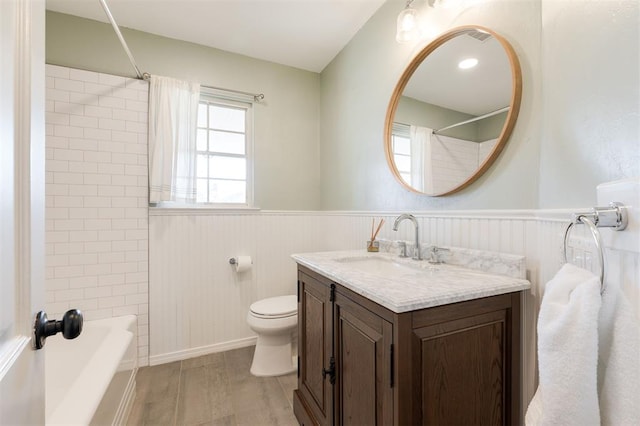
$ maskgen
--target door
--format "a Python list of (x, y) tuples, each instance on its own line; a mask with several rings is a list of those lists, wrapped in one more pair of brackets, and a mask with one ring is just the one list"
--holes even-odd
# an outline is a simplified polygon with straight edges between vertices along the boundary
[(421, 356), (422, 425), (505, 425), (505, 391), (506, 310), (450, 321), (414, 330)]
[(335, 425), (388, 425), (393, 423), (393, 328), (392, 324), (338, 292), (335, 299), (336, 312), (335, 337), (336, 344), (335, 351), (337, 370), (337, 381), (335, 389)]
[(411, 374), (418, 379), (413, 389), (414, 402), (419, 408), (410, 423), (419, 425), (508, 425), (521, 423), (520, 408), (520, 378), (521, 374), (520, 347), (520, 293), (516, 292), (415, 311), (412, 315), (411, 355), (413, 360)]
[[(331, 368), (331, 341), (332, 337), (331, 322), (332, 311), (329, 286), (317, 280), (310, 276), (300, 272), (298, 288), (299, 300), (298, 329), (299, 373), (298, 391), (301, 399), (304, 403), (304, 410), (295, 406), (296, 411), (300, 413), (306, 410), (310, 411), (309, 416), (315, 419), (310, 424), (317, 423), (321, 425), (333, 424), (333, 385), (331, 381), (331, 374), (325, 372)], [(304, 423), (304, 414), (300, 414), (298, 418), (300, 422)]]
[(44, 205), (45, 201), (44, 188), (44, 27), (45, 11), (44, 0), (0, 0), (0, 266), (0, 424), (7, 425), (44, 424), (44, 364), (43, 351), (32, 350), (32, 330), (35, 313), (44, 307)]

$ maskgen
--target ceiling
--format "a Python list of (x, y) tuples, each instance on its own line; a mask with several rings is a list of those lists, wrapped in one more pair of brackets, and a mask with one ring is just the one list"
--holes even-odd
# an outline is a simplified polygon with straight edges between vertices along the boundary
[[(119, 26), (208, 46), (268, 61), (316, 72), (320, 72), (342, 49), (374, 13), (378, 10), (385, 0), (107, 0), (107, 4)], [(46, 9), (104, 22), (109, 22), (98, 0), (46, 0)]]

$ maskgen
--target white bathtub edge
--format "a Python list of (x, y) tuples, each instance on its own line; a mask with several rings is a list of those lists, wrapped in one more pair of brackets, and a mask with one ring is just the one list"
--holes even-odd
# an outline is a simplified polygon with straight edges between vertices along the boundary
[(121, 403), (115, 416), (114, 419), (113, 425), (125, 425), (127, 422), (132, 409), (133, 405), (136, 395), (136, 381), (135, 379), (136, 375), (132, 373), (127, 387)]
[[(110, 356), (106, 360), (102, 357), (94, 358), (90, 364), (84, 368), (82, 373), (73, 387), (47, 419), (47, 425), (60, 425), (79, 424), (88, 425), (92, 418), (118, 367), (120, 361), (133, 337), (132, 333), (126, 330), (113, 330), (107, 335), (102, 344), (110, 349)], [(96, 388), (96, 392), (87, 393), (86, 389)], [(73, 419), (70, 418), (70, 413), (73, 413)], [(101, 398), (95, 398), (98, 394)]]
[[(62, 372), (63, 377), (70, 377), (68, 382), (57, 382), (60, 372), (49, 388), (49, 380), (45, 384), (47, 388), (47, 397), (52, 391), (54, 395), (60, 395), (59, 399), (46, 400), (48, 405), (52, 400), (53, 406), (47, 409), (46, 425), (90, 425), (98, 408), (104, 409), (102, 404), (108, 392), (111, 396), (110, 400), (116, 402), (111, 410), (113, 423), (109, 419), (101, 424), (125, 424), (135, 396), (135, 379), (137, 368), (137, 315), (127, 315), (100, 320), (85, 321), (83, 332), (94, 336), (89, 347), (84, 343), (79, 346), (72, 341), (68, 343), (57, 342), (55, 352), (45, 354), (49, 367)], [(114, 397), (111, 385), (117, 373), (122, 371), (123, 364), (131, 373), (120, 392), (121, 397)], [(124, 358), (133, 346), (135, 353), (132, 368)], [(73, 356), (75, 350), (82, 354), (89, 354), (90, 358), (83, 357), (77, 358)], [(116, 415), (120, 416), (120, 423), (116, 423)], [(95, 343), (95, 335), (101, 336)], [(107, 330), (106, 334), (97, 330)], [(55, 349), (52, 343), (50, 350)]]

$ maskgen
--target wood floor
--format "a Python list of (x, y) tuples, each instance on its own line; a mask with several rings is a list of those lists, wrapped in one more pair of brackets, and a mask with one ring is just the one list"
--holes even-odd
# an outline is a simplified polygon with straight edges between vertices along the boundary
[(151, 367), (141, 368), (137, 374), (137, 395), (129, 418), (128, 425), (273, 425), (298, 425), (292, 410), (293, 391), (297, 386), (297, 377), (296, 373), (285, 376), (264, 378), (254, 377), (249, 373), (254, 347), (249, 347)]

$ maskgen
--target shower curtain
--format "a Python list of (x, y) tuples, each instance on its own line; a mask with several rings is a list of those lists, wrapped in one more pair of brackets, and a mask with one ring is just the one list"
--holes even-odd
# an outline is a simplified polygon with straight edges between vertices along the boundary
[(196, 147), (197, 117), (200, 94), (200, 83), (187, 82), (166, 77), (152, 76), (150, 80), (149, 105), (149, 169), (150, 203), (169, 201), (188, 203), (196, 202)]
[(411, 156), (411, 184), (413, 188), (422, 192), (429, 193), (433, 193), (433, 169), (431, 165), (432, 151), (432, 145), (431, 141), (432, 129), (418, 126), (410, 125)]

